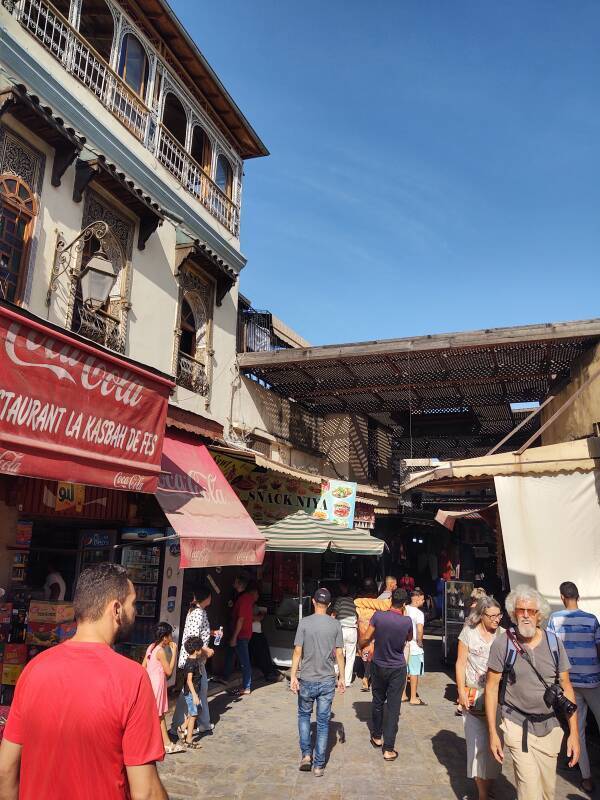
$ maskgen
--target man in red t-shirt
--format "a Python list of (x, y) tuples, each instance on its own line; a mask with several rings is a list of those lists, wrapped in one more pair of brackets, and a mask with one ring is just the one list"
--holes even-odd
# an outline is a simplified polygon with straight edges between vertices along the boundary
[(232, 692), (239, 696), (249, 695), (251, 691), (252, 672), (249, 651), (249, 642), (252, 635), (252, 624), (253, 618), (254, 596), (246, 591), (248, 583), (247, 578), (239, 575), (234, 582), (234, 588), (239, 593), (232, 610), (233, 634), (229, 643), (230, 647), (236, 651), (242, 671), (242, 688)]
[(164, 751), (156, 704), (147, 672), (138, 664), (115, 653), (111, 647), (118, 638), (126, 637), (135, 621), (135, 590), (123, 566), (101, 562), (81, 572), (73, 601), (78, 630), (73, 638), (36, 656), (26, 667), (18, 682), (0, 750), (0, 797), (4, 800), (46, 800), (53, 798), (112, 800), (168, 800), (154, 762), (164, 759)]

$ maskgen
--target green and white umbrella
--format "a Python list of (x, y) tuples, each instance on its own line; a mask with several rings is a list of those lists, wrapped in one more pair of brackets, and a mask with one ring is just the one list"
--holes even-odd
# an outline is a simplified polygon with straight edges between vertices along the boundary
[(290, 552), (299, 554), (299, 618), (302, 618), (303, 553), (323, 553), (329, 548), (334, 552), (356, 555), (366, 555), (381, 556), (386, 542), (371, 536), (367, 531), (355, 529), (343, 529), (329, 521), (315, 519), (301, 510), (269, 526), (262, 526), (260, 529), (267, 539), (266, 550), (273, 552)]
[(329, 521), (314, 519), (301, 509), (295, 513), (269, 526), (262, 526), (260, 529), (267, 539), (266, 551), (278, 552), (323, 553), (329, 548), (334, 552), (358, 555), (381, 555), (385, 545), (384, 541), (371, 536), (368, 532), (358, 529), (344, 529)]

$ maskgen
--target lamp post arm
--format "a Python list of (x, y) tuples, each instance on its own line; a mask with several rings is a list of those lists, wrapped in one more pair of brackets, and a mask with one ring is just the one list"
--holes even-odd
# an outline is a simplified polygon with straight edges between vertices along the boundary
[(80, 253), (84, 244), (92, 238), (96, 238), (100, 241), (106, 236), (109, 231), (109, 227), (107, 223), (103, 221), (95, 221), (86, 226), (72, 242), (67, 245), (62, 232), (58, 231), (53, 265), (46, 297), (46, 306), (50, 307), (52, 294), (58, 288), (58, 279), (69, 269), (73, 257), (73, 253)]

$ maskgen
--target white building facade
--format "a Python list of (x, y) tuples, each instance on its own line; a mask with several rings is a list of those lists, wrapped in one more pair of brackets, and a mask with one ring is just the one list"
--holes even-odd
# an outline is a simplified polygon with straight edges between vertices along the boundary
[[(174, 377), (177, 385), (171, 404), (227, 428), (235, 373), (238, 277), (245, 264), (239, 241), (243, 159), (267, 154), (266, 149), (164, 0), (134, 3), (111, 0), (2, 0), (0, 7), (0, 199), (3, 207), (0, 228), (0, 296), (40, 317)], [(109, 229), (102, 246), (118, 275), (107, 302), (94, 314), (82, 302), (80, 274), (100, 246), (92, 227), (100, 221)]]

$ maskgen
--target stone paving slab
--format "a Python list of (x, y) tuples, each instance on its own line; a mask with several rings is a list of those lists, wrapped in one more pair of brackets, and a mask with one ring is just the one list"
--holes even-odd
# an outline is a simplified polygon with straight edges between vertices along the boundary
[[(430, 671), (421, 681), (420, 694), (428, 707), (403, 706), (397, 743), (399, 757), (394, 763), (384, 763), (381, 753), (369, 745), (370, 694), (360, 692), (358, 681), (343, 695), (336, 694), (330, 731), (328, 766), (322, 779), (298, 771), (299, 756), (296, 709), (296, 697), (289, 691), (288, 682), (258, 686), (252, 695), (238, 701), (223, 693), (211, 697), (211, 717), (216, 726), (214, 736), (202, 739), (202, 749), (168, 757), (160, 767), (160, 773), (171, 800), (205, 799), (252, 800), (388, 800), (401, 794), (415, 800), (450, 800), (473, 796), (474, 784), (465, 777), (466, 752), (461, 719), (455, 716), (453, 683), (440, 666), (437, 671)], [(556, 800), (579, 800), (587, 797), (578, 788), (581, 773), (576, 769), (572, 771), (559, 770)], [(496, 800), (516, 800), (511, 764), (506, 763), (496, 789)], [(430, 652), (429, 659), (433, 669), (439, 661)], [(597, 753), (592, 749), (592, 761), (597, 760)]]

